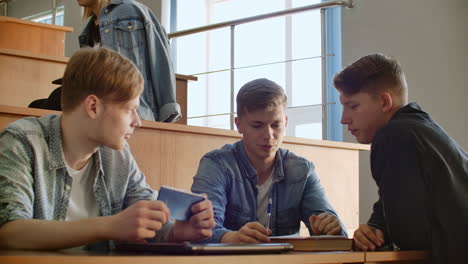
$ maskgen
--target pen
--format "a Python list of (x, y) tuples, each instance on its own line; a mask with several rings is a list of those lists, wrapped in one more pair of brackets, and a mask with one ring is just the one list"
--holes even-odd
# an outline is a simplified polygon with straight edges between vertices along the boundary
[(267, 219), (266, 228), (269, 229), (270, 229), (271, 223), (271, 218), (272, 202), (272, 198), (270, 197), (268, 201), (267, 214)]

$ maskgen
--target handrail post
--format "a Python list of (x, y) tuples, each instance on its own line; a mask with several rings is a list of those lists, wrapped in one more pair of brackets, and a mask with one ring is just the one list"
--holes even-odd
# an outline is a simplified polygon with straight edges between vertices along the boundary
[(56, 18), (57, 4), (56, 0), (52, 0), (52, 25), (55, 25), (56, 23)]
[(327, 121), (328, 117), (327, 112), (327, 44), (326, 40), (327, 36), (326, 27), (326, 16), (325, 9), (320, 9), (321, 19), (321, 56), (322, 64), (321, 62), (322, 76), (322, 84), (321, 82), (322, 90), (322, 139), (327, 140), (328, 138)]
[(235, 75), (234, 71), (235, 65), (234, 61), (235, 59), (235, 25), (231, 25), (230, 28), (231, 43), (230, 48), (231, 49), (230, 56), (230, 129), (234, 131), (234, 127), (235, 99), (235, 79), (234, 81)]

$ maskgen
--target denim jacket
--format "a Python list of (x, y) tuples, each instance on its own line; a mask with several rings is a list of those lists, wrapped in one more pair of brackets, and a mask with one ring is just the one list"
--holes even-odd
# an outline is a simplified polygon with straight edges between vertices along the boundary
[[(73, 182), (73, 178), (67, 172), (63, 156), (62, 138), (60, 115), (49, 115), (42, 117), (29, 117), (16, 121), (0, 132), (0, 225), (16, 219), (34, 219), (63, 221), (66, 217)], [(139, 200), (154, 200), (158, 194), (148, 186), (143, 175), (132, 156), (127, 144), (124, 150), (120, 151), (101, 146), (92, 156), (95, 170), (91, 172), (95, 174), (94, 195), (102, 216), (110, 216), (120, 212)], [(114, 248), (114, 243), (104, 241), (87, 246), (91, 250), (105, 250)], [(155, 239), (160, 240), (166, 239), (172, 224), (166, 224)]]
[[(216, 226), (213, 230), (213, 236), (206, 242), (219, 242), (226, 231), (238, 231), (244, 224), (257, 220), (257, 192), (258, 178), (255, 170), (249, 161), (244, 149), (243, 142), (239, 141), (232, 145), (229, 144), (220, 149), (209, 152), (202, 158), (191, 189), (195, 193), (206, 193), (213, 204)], [(284, 149), (279, 149), (276, 155), (273, 174), (273, 186), (270, 194), (272, 199), (271, 225), (272, 235), (289, 235), (299, 232), (301, 220), (305, 223), (311, 235), (313, 234), (308, 219), (311, 215), (316, 215), (325, 212), (338, 216), (326, 198), (324, 189), (321, 185), (312, 163)], [(342, 235), (347, 235), (344, 224), (340, 223), (343, 230)]]
[[(166, 122), (176, 122), (181, 116), (180, 106), (176, 102), (175, 91), (176, 83), (175, 76), (170, 56), (170, 52), (169, 43), (165, 31), (149, 8), (138, 2), (133, 0), (113, 0), (110, 4), (103, 9), (99, 17), (99, 28), (102, 46), (114, 50), (130, 59), (138, 68), (143, 75), (145, 84), (144, 90), (140, 98), (140, 106), (138, 110), (141, 119), (148, 120)], [(92, 16), (79, 38), (80, 47), (86, 46), (90, 37), (91, 26), (96, 18)]]

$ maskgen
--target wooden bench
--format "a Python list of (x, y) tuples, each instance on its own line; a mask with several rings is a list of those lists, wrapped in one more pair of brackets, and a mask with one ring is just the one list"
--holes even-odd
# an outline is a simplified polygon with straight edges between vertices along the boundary
[[(59, 86), (51, 84), (52, 81), (62, 77), (69, 59), (68, 57), (64, 57), (64, 48), (65, 32), (72, 32), (72, 28), (28, 21), (20, 19), (0, 16), (0, 81), (1, 85), (0, 94), (0, 105), (4, 105), (26, 107), (34, 100), (48, 97), (51, 92)], [(181, 108), (182, 118), (176, 123), (183, 124), (187, 124), (187, 93), (188, 81), (196, 81), (198, 77), (176, 74), (176, 101), (180, 104)]]

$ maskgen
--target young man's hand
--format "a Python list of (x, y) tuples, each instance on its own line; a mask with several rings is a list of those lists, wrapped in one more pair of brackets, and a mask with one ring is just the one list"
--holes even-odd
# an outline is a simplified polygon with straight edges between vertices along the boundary
[(311, 227), (314, 234), (315, 235), (337, 235), (341, 234), (342, 230), (342, 229), (338, 220), (337, 217), (328, 213), (322, 213), (318, 215), (313, 215), (309, 217), (309, 222)]
[(226, 232), (221, 239), (221, 243), (239, 243), (244, 244), (265, 243), (270, 243), (270, 239), (267, 237), (273, 232), (257, 222), (249, 222), (244, 225), (239, 231), (230, 232)]
[(361, 250), (363, 251), (372, 250), (372, 251), (384, 244), (384, 233), (380, 230), (366, 224), (361, 224), (358, 229), (354, 233), (354, 246), (355, 250)]
[(215, 226), (213, 209), (211, 202), (207, 199), (206, 199), (192, 206), (191, 210), (193, 214), (189, 221), (176, 221), (176, 222), (172, 230), (172, 234), (168, 240), (175, 241), (197, 241), (202, 240), (208, 238), (212, 236), (212, 228)]
[(137, 241), (149, 238), (153, 238), (156, 234), (168, 220), (170, 213), (166, 205), (160, 201), (152, 201), (140, 200), (119, 213), (109, 217), (109, 226), (108, 224), (106, 239), (132, 241)]

